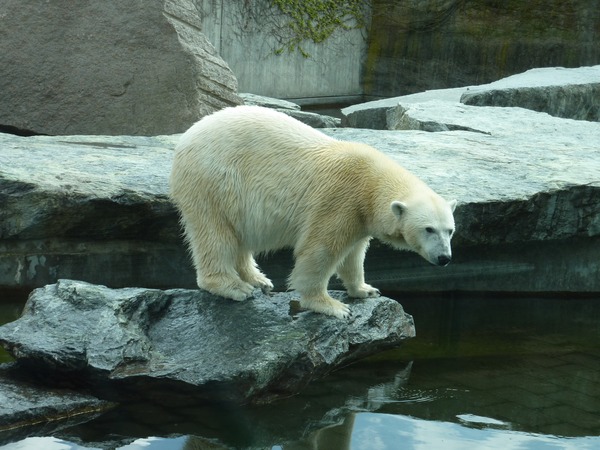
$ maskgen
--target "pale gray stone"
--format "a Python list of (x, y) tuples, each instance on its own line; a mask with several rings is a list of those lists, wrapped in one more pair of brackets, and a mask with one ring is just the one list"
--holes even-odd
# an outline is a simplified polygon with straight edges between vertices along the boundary
[[(412, 122), (410, 114), (404, 117), (404, 110), (418, 103), (431, 105), (432, 113), (442, 118), (444, 112), (432, 110), (442, 103), (463, 103), (474, 106), (520, 107), (564, 118), (597, 121), (600, 116), (600, 65), (573, 69), (553, 68), (535, 69), (485, 85), (427, 91), (420, 93), (374, 101), (350, 106), (342, 110), (342, 125), (347, 127), (375, 129), (417, 129), (427, 131), (445, 131), (464, 128), (453, 128), (451, 121), (457, 118), (456, 114), (445, 112), (446, 118), (432, 123)], [(478, 110), (473, 110), (471, 117), (476, 117)], [(489, 117), (489, 113), (479, 112)]]
[(251, 105), (256, 105), (274, 109), (290, 116), (306, 124), (315, 128), (334, 128), (341, 126), (341, 119), (330, 116), (310, 112), (302, 111), (299, 105), (288, 101), (251, 94), (240, 94), (246, 104)]
[(298, 104), (288, 101), (280, 99), (269, 97), (259, 95), (250, 93), (240, 93), (239, 95), (243, 100), (245, 105), (253, 105), (265, 107), (280, 110), (295, 110), (299, 111), (301, 108)]
[(460, 100), (463, 104), (477, 106), (519, 107), (550, 114), (550, 116), (600, 122), (600, 65), (573, 69), (559, 68), (545, 68), (533, 69), (523, 73), (509, 77), (487, 85), (470, 88), (463, 93)]
[(287, 110), (279, 110), (290, 116), (314, 128), (335, 128), (341, 126), (341, 119), (326, 115), (319, 114), (305, 111)]

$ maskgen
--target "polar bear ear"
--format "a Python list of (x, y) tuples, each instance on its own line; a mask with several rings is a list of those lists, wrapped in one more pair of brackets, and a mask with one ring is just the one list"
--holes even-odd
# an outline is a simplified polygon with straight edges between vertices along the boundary
[(392, 211), (397, 218), (401, 218), (404, 213), (405, 213), (407, 209), (407, 205), (405, 203), (398, 201), (393, 201), (390, 206)]
[(448, 203), (452, 211), (453, 212), (454, 212), (457, 205), (457, 201), (458, 200), (454, 199), (450, 201), (448, 201)]

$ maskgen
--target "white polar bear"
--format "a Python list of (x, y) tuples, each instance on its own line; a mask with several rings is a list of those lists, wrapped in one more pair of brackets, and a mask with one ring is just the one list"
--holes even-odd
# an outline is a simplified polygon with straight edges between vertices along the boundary
[(398, 249), (415, 251), (433, 264), (444, 266), (451, 261), (451, 240), (455, 227), (453, 216), (456, 201), (446, 202), (420, 180), (388, 157), (368, 145), (336, 140), (282, 113), (256, 106), (241, 106), (225, 109), (203, 118), (182, 135), (176, 149), (170, 180), (171, 197), (178, 208), (196, 269), (198, 286), (214, 294), (240, 301), (250, 296), (256, 286), (267, 292), (273, 288), (271, 281), (257, 268), (254, 255), (287, 247), (294, 248), (295, 265), (289, 278), (289, 287), (300, 292), (300, 307), (341, 318), (349, 316), (349, 307), (327, 295), (328, 281), (335, 272), (342, 281), (350, 297), (364, 298), (379, 295), (379, 291), (365, 282), (363, 264), (369, 241), (374, 237)]

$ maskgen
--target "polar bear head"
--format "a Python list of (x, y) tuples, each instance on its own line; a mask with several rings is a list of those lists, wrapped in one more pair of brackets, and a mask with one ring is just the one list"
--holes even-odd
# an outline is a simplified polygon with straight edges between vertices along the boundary
[(446, 201), (433, 192), (422, 195), (413, 197), (405, 201), (392, 201), (390, 207), (395, 220), (394, 230), (386, 236), (385, 241), (398, 248), (411, 250), (416, 252), (432, 264), (445, 267), (452, 259), (451, 241), (455, 228), (453, 213), (457, 204), (457, 200)]

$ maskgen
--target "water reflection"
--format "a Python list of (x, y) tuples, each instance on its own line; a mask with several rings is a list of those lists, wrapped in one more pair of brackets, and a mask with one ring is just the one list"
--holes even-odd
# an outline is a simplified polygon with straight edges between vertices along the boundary
[[(405, 416), (366, 412), (349, 414), (341, 425), (322, 428), (313, 432), (306, 438), (298, 441), (281, 445), (244, 447), (249, 449), (298, 450), (428, 450), (437, 449), (443, 446), (444, 450), (486, 449), (493, 450), (593, 450), (600, 448), (600, 437), (587, 437), (567, 438), (563, 437), (489, 428), (474, 428), (451, 422), (431, 421)], [(236, 448), (206, 438), (194, 436), (183, 436), (172, 438), (143, 438), (115, 448), (119, 450), (222, 450)], [(47, 438), (29, 438), (20, 442), (0, 447), (3, 450), (94, 450), (100, 448), (85, 446), (49, 437)]]
[(224, 404), (182, 404), (177, 408), (168, 408), (149, 401), (124, 405), (84, 424), (43, 430), (44, 441), (28, 439), (13, 443), (0, 439), (0, 450), (78, 450), (114, 448), (122, 450), (273, 449), (287, 450), (480, 449), (502, 450), (591, 449), (600, 448), (600, 332), (600, 299), (559, 300), (519, 299), (461, 299), (403, 301), (405, 308), (414, 314), (418, 327), (418, 338), (402, 348), (346, 368), (310, 385), (298, 395), (266, 406), (240, 407)]
[(482, 429), (463, 426), (455, 423), (423, 420), (410, 417), (384, 414), (362, 413), (355, 416), (354, 427), (350, 449), (389, 450), (427, 450), (438, 449), (443, 446), (444, 450), (486, 449), (503, 450), (549, 450), (553, 449), (570, 450), (590, 450), (600, 448), (600, 437), (563, 438), (555, 436), (486, 428)]

